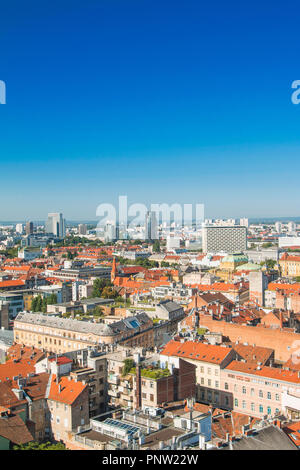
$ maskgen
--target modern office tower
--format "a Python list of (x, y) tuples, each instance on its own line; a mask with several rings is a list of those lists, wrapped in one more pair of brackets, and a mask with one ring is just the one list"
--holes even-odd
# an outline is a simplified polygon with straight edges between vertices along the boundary
[(282, 223), (280, 222), (276, 222), (275, 225), (275, 229), (277, 233), (281, 233), (282, 229)]
[(104, 229), (104, 239), (106, 242), (118, 240), (119, 238), (119, 228), (113, 223), (107, 222)]
[(18, 233), (22, 234), (23, 232), (23, 224), (16, 224), (16, 233)]
[(48, 215), (48, 219), (46, 223), (46, 233), (53, 234), (57, 237), (60, 238), (64, 238), (65, 236), (65, 221), (63, 217), (62, 213), (49, 213)]
[(34, 230), (33, 224), (34, 223), (30, 221), (26, 223), (25, 230), (26, 235), (29, 235), (33, 233), (33, 228)]
[(292, 222), (292, 221), (288, 223), (288, 233), (293, 234), (296, 232), (296, 226), (295, 222)]
[(244, 226), (248, 228), (249, 226), (249, 222), (248, 218), (241, 218), (240, 221), (240, 226)]
[(223, 226), (205, 225), (203, 229), (202, 248), (204, 253), (216, 253), (222, 251), (229, 253), (243, 252), (247, 247), (247, 228), (243, 226)]
[(78, 231), (79, 235), (86, 235), (87, 233), (87, 225), (85, 224), (79, 224), (78, 227)]
[(158, 236), (157, 221), (155, 212), (151, 211), (147, 211), (145, 219), (145, 240), (157, 240)]

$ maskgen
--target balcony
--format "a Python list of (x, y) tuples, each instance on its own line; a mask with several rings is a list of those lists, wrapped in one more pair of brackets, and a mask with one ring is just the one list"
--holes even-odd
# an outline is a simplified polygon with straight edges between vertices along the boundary
[(288, 408), (291, 409), (298, 411), (300, 411), (300, 397), (297, 397), (288, 393), (287, 391), (284, 391), (282, 395), (282, 407)]
[(108, 374), (107, 381), (107, 382), (112, 384), (117, 385), (120, 383), (120, 379), (118, 375), (112, 374)]
[(120, 396), (120, 392), (117, 390), (108, 390), (108, 395), (115, 398), (119, 398)]

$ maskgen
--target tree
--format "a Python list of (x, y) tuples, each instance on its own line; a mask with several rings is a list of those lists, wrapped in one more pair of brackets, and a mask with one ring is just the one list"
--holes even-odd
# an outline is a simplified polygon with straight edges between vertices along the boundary
[(277, 264), (276, 260), (268, 259), (260, 263), (263, 267), (264, 264), (268, 269), (273, 269), (276, 264)]
[(123, 376), (127, 375), (134, 366), (135, 364), (133, 360), (134, 359), (125, 359), (124, 361), (124, 365), (122, 369), (122, 374)]
[(36, 442), (33, 441), (28, 443), (19, 445), (15, 445), (13, 446), (13, 450), (66, 450), (66, 448), (64, 444), (60, 442), (56, 443), (46, 442), (42, 443)]
[(31, 310), (34, 312), (39, 312), (43, 311), (43, 300), (40, 294), (34, 298), (33, 299), (31, 305)]
[(159, 240), (155, 240), (153, 244), (153, 251), (157, 253), (160, 253), (161, 249), (160, 251), (160, 244)]
[(105, 287), (110, 287), (112, 286), (111, 281), (107, 279), (102, 279), (98, 278), (94, 280), (93, 287), (92, 296), (95, 297), (102, 297), (102, 292)]
[(113, 299), (117, 297), (118, 295), (116, 291), (111, 287), (107, 286), (108, 287), (104, 287), (104, 290), (103, 288), (101, 297), (108, 299)]

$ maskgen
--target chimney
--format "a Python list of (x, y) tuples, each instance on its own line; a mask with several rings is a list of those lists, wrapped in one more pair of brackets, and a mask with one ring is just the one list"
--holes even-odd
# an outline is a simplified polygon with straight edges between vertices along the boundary
[(279, 313), (280, 317), (280, 327), (282, 330), (283, 326), (283, 313), (281, 309), (280, 311), (280, 315)]
[(138, 363), (136, 366), (136, 409), (140, 409), (141, 407), (141, 373), (140, 366)]

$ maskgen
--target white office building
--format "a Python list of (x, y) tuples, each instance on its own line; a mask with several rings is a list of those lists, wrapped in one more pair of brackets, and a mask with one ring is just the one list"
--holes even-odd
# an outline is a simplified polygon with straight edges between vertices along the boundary
[(23, 232), (23, 224), (16, 224), (16, 232), (22, 234)]
[(203, 231), (202, 246), (203, 253), (217, 253), (221, 251), (228, 253), (244, 252), (247, 248), (247, 228), (244, 226), (225, 226), (207, 225), (203, 227)]
[(168, 236), (170, 237), (167, 237), (166, 244), (167, 251), (172, 251), (177, 249), (180, 248), (180, 238), (172, 236)]
[(65, 236), (65, 221), (62, 213), (49, 213), (48, 215), (48, 219), (46, 223), (46, 233), (53, 234), (57, 237), (60, 238), (64, 238)]

